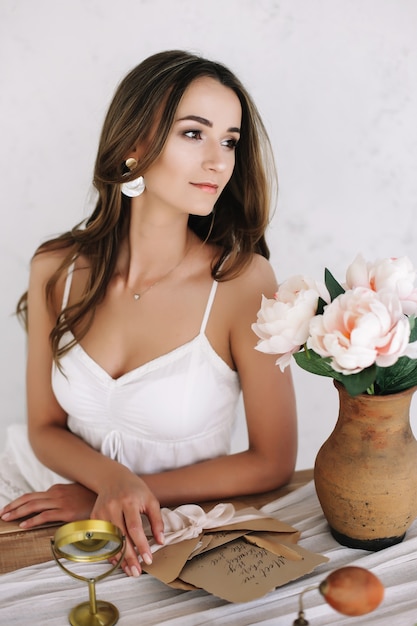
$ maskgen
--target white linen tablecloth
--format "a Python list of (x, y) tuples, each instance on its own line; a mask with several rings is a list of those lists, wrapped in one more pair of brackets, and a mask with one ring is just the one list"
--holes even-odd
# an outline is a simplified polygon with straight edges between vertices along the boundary
[[(300, 545), (312, 551), (326, 555), (330, 560), (302, 578), (277, 589), (262, 598), (246, 603), (232, 604), (202, 591), (180, 591), (172, 589), (149, 575), (143, 575), (138, 579), (128, 578), (120, 570), (96, 584), (97, 598), (109, 601), (116, 605), (120, 613), (119, 626), (150, 626), (154, 625), (187, 626), (212, 625), (250, 626), (259, 624), (273, 626), (291, 626), (297, 616), (299, 593), (308, 586), (318, 584), (330, 571), (350, 563), (370, 569), (380, 578), (386, 588), (384, 601), (374, 612), (357, 618), (344, 616), (329, 607), (317, 590), (304, 594), (305, 616), (311, 626), (334, 624), (341, 626), (369, 625), (380, 626), (414, 626), (417, 622), (417, 521), (413, 523), (402, 543), (375, 553), (342, 547), (332, 538), (315, 493), (312, 481), (296, 491), (265, 506), (262, 510), (292, 525), (301, 531)], [(75, 580), (59, 569), (55, 562), (51, 562), (25, 568), (0, 576), (0, 625), (67, 626), (69, 612), (73, 606), (88, 599), (87, 583)], [(98, 566), (83, 565), (82, 575), (96, 576)]]

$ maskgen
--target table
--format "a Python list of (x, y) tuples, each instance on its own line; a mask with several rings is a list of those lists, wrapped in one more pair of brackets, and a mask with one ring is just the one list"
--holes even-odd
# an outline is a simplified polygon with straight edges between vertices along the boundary
[[(20, 529), (18, 523), (0, 521), (0, 575), (29, 565), (33, 565), (51, 560), (51, 552), (50, 541), (60, 524), (51, 524), (28, 531)], [(276, 490), (234, 499), (256, 508), (260, 508), (267, 503), (282, 497), (302, 486), (313, 478), (313, 469), (307, 469), (295, 472), (288, 484)], [(213, 506), (213, 503), (207, 502), (207, 507)]]
[[(307, 587), (317, 584), (331, 571), (348, 564), (353, 564), (370, 569), (382, 580), (386, 590), (384, 600), (375, 612), (358, 618), (346, 617), (336, 612), (326, 604), (318, 591), (311, 591), (304, 596), (305, 614), (311, 626), (324, 626), (331, 623), (340, 626), (414, 626), (417, 622), (417, 522), (413, 523), (403, 542), (379, 552), (375, 553), (340, 546), (330, 534), (314, 489), (314, 484), (311, 480), (293, 491), (289, 485), (286, 495), (268, 501), (271, 495), (254, 496), (263, 505), (262, 510), (301, 530), (300, 546), (329, 557), (329, 561), (302, 578), (276, 589), (262, 598), (246, 603), (232, 604), (202, 591), (176, 591), (146, 574), (137, 579), (128, 578), (121, 572), (114, 573), (109, 578), (97, 583), (97, 597), (113, 602), (120, 611), (119, 626), (198, 626), (215, 624), (227, 626), (291, 626), (297, 615), (299, 593)], [(47, 561), (3, 574), (0, 578), (0, 624), (22, 626), (32, 624), (43, 626), (67, 626), (67, 615), (73, 606), (88, 597), (86, 584), (71, 578), (61, 571), (53, 561)]]

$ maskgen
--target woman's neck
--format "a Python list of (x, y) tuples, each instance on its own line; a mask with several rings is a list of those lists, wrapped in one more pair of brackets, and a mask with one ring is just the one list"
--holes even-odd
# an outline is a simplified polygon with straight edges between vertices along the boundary
[(185, 260), (189, 253), (191, 248), (196, 244), (197, 238), (187, 227), (187, 215), (178, 215), (170, 219), (162, 219), (162, 216), (150, 216), (139, 218), (136, 212), (132, 211), (131, 220), (128, 235), (122, 244), (116, 269), (116, 274), (123, 279), (127, 287), (136, 292), (146, 288), (154, 282), (160, 280), (168, 274), (173, 273)]

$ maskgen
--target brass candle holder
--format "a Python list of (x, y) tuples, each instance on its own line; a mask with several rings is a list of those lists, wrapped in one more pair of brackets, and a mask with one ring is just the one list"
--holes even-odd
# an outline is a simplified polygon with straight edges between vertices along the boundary
[[(119, 618), (119, 613), (117, 608), (109, 602), (96, 599), (95, 583), (108, 576), (119, 566), (123, 559), (126, 547), (126, 541), (120, 530), (110, 522), (99, 520), (83, 520), (65, 524), (57, 530), (51, 542), (51, 549), (55, 560), (63, 571), (76, 579), (87, 582), (89, 591), (89, 601), (81, 603), (72, 609), (69, 615), (70, 626), (114, 626)], [(119, 556), (116, 563), (103, 573), (93, 578), (82, 576), (65, 567), (60, 558), (79, 563), (95, 563), (107, 560), (119, 554)]]

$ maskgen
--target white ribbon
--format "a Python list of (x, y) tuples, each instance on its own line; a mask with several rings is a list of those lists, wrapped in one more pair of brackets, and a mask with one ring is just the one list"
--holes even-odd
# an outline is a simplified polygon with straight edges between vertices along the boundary
[(144, 530), (153, 553), (165, 546), (187, 540), (199, 537), (203, 531), (230, 525), (243, 523), (255, 519), (264, 519), (270, 517), (255, 509), (242, 509), (237, 512), (231, 503), (219, 503), (213, 507), (210, 511), (206, 512), (200, 506), (193, 504), (182, 505), (173, 510), (166, 508), (161, 508), (161, 513), (164, 525), (164, 531), (165, 541), (163, 545), (156, 544), (153, 538), (149, 522), (145, 517), (143, 520)]
[(112, 430), (107, 433), (102, 442), (101, 446), (101, 450), (102, 454), (112, 459), (117, 461), (122, 462), (123, 450), (123, 444), (121, 435), (120, 431)]

